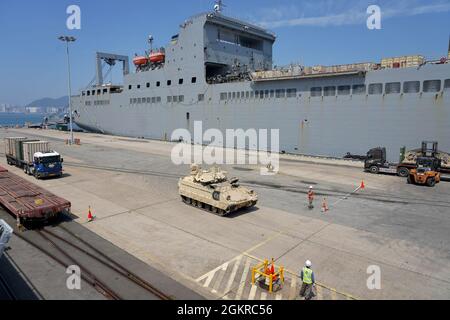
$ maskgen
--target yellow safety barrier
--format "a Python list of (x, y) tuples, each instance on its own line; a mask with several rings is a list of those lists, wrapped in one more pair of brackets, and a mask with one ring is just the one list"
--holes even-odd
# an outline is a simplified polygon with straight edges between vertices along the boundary
[(267, 259), (265, 261), (252, 268), (252, 284), (255, 285), (256, 280), (256, 276), (257, 274), (264, 277), (265, 279), (269, 280), (269, 293), (273, 293), (273, 280), (279, 278), (282, 284), (284, 284), (284, 267), (280, 266), (281, 267), (276, 267), (274, 263), (274, 259), (272, 259), (272, 264), (274, 267), (274, 272), (273, 274), (269, 268), (269, 263)]

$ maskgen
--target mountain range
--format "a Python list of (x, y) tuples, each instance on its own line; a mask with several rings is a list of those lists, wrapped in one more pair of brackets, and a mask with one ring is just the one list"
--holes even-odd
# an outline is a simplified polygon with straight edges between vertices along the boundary
[(27, 107), (48, 108), (51, 107), (64, 108), (68, 106), (68, 96), (62, 96), (64, 97), (53, 99), (55, 98), (44, 98), (36, 100), (25, 106)]

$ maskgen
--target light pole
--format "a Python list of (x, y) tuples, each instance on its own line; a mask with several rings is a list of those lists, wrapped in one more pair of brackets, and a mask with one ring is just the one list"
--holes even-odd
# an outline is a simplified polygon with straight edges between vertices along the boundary
[(70, 36), (60, 36), (58, 39), (66, 43), (67, 60), (68, 70), (68, 82), (69, 102), (69, 109), (70, 129), (70, 139), (69, 144), (72, 145), (74, 144), (73, 129), (72, 112), (71, 91), (71, 76), (70, 65), (69, 44), (71, 42), (75, 42), (77, 38)]

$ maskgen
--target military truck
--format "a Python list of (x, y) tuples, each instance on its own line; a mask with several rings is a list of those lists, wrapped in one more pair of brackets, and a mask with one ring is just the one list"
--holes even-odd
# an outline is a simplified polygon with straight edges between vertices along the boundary
[(437, 159), (439, 162), (438, 170), (442, 173), (446, 175), (450, 174), (450, 156), (448, 153), (438, 150), (438, 143), (433, 141), (424, 141), (420, 149), (411, 150), (406, 152), (399, 163), (391, 163), (386, 160), (386, 148), (380, 147), (369, 150), (366, 157), (364, 167), (366, 171), (376, 174), (381, 173), (389, 173), (396, 174), (402, 177), (408, 177), (412, 169), (417, 169), (417, 160), (421, 157), (431, 157)]
[(258, 197), (255, 191), (239, 185), (239, 180), (236, 178), (228, 179), (226, 172), (217, 167), (213, 167), (208, 170), (203, 170), (197, 165), (192, 165), (190, 175), (183, 178), (178, 183), (179, 189), (179, 193), (184, 203), (200, 208), (220, 216), (225, 216), (240, 209), (252, 207), (257, 205)]

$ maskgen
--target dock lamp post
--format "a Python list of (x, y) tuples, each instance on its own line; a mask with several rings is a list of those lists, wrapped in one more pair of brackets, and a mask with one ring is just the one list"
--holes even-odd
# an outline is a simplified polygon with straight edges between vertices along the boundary
[(71, 42), (75, 42), (77, 38), (70, 36), (60, 36), (58, 39), (66, 43), (67, 60), (68, 70), (68, 82), (69, 102), (69, 108), (70, 128), (70, 139), (69, 144), (72, 145), (74, 144), (73, 127), (73, 123), (72, 119), (73, 115), (72, 116), (71, 87), (71, 75), (70, 62), (69, 47), (69, 43)]

